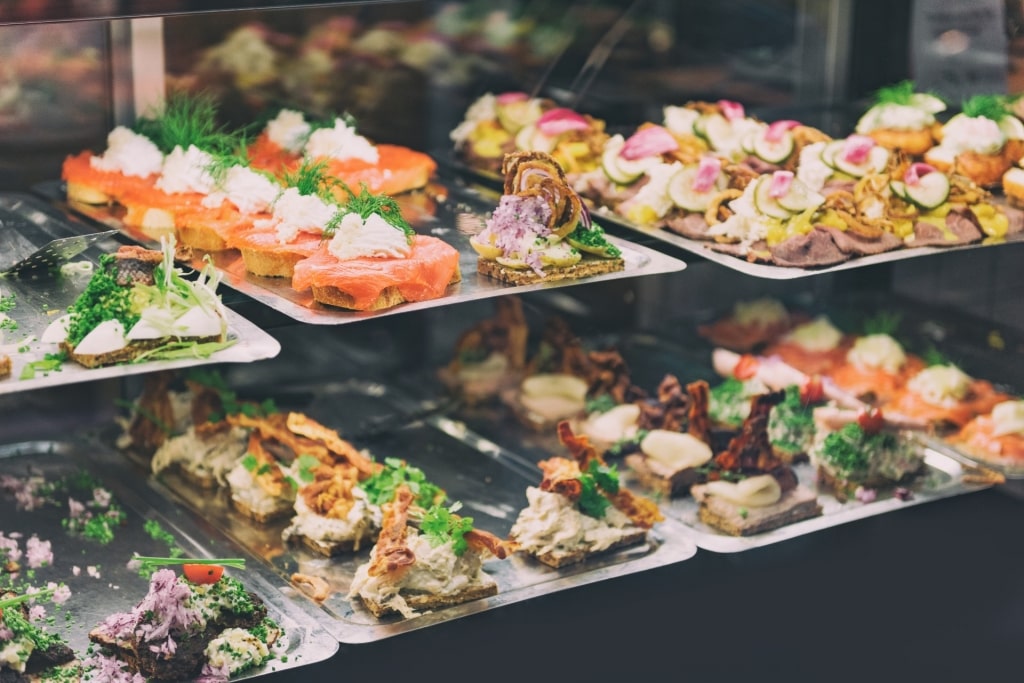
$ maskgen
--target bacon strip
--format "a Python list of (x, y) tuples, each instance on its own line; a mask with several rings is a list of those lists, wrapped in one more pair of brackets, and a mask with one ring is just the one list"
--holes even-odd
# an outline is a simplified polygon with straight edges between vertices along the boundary
[(289, 412), (286, 422), (288, 429), (297, 435), (305, 437), (323, 443), (330, 452), (343, 459), (358, 470), (364, 479), (378, 471), (383, 467), (380, 463), (375, 463), (364, 455), (353, 445), (340, 437), (338, 433), (301, 413)]
[(314, 481), (301, 489), (300, 494), (309, 508), (324, 517), (335, 519), (345, 519), (356, 502), (352, 491), (358, 480), (358, 471), (349, 465), (340, 463), (332, 467), (319, 466), (314, 474)]
[(397, 490), (393, 501), (384, 505), (384, 513), (381, 531), (376, 544), (375, 555), (368, 568), (369, 576), (391, 575), (397, 578), (415, 563), (416, 556), (406, 543), (409, 514), (409, 509), (415, 497), (408, 486), (402, 485)]
[(771, 409), (784, 398), (784, 392), (780, 391), (752, 396), (750, 414), (744, 421), (739, 434), (730, 440), (727, 450), (717, 455), (714, 460), (722, 469), (733, 471), (755, 471), (769, 473), (785, 464), (776, 456), (770, 442), (767, 429)]
[(294, 433), (287, 427), (287, 419), (285, 415), (276, 413), (264, 418), (255, 418), (239, 414), (227, 416), (228, 422), (236, 426), (257, 430), (264, 440), (272, 439), (289, 448), (297, 455), (304, 454), (312, 455), (325, 464), (333, 464), (335, 460), (326, 447), (322, 444)]
[(252, 473), (257, 484), (271, 496), (278, 497), (282, 496), (285, 483), (284, 476), (276, 459), (266, 450), (260, 437), (257, 432), (250, 433), (247, 449), (247, 453), (252, 455), (256, 460), (257, 464)]
[(506, 542), (489, 532), (474, 528), (465, 534), (464, 538), (467, 542), (470, 548), (478, 552), (485, 550), (489, 552), (498, 559), (504, 559), (508, 556), (509, 552)]
[(709, 404), (709, 384), (704, 380), (698, 380), (687, 384), (686, 388), (690, 401), (688, 416), (688, 433), (705, 443), (710, 445), (712, 436), (711, 423), (708, 410)]

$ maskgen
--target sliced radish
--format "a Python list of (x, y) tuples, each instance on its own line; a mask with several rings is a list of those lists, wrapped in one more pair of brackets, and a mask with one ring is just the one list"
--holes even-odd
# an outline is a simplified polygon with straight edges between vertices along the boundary
[(588, 130), (590, 125), (586, 118), (578, 113), (566, 108), (556, 108), (544, 113), (537, 121), (537, 128), (544, 135), (554, 137), (571, 131)]
[(500, 105), (506, 105), (511, 103), (525, 101), (529, 100), (529, 95), (523, 92), (509, 92), (498, 95), (496, 98), (496, 103)]
[(904, 181), (906, 185), (911, 186), (919, 184), (922, 177), (933, 172), (937, 172), (936, 168), (928, 164), (921, 162), (917, 162), (910, 165), (904, 175)]
[(800, 125), (799, 121), (791, 120), (780, 120), (770, 123), (764, 136), (767, 141), (775, 143), (780, 142), (787, 132)]
[(867, 136), (854, 134), (849, 136), (844, 143), (842, 148), (841, 155), (842, 159), (850, 164), (861, 165), (865, 163), (871, 150), (876, 144), (872, 138)]
[(711, 155), (703, 155), (700, 159), (698, 166), (696, 175), (693, 181), (692, 188), (695, 192), (703, 193), (711, 190), (714, 186), (721, 170), (721, 162), (719, 158)]
[(745, 114), (743, 105), (740, 103), (723, 99), (717, 102), (719, 108), (723, 116), (727, 119), (731, 121), (739, 120), (744, 118)]
[(772, 175), (770, 183), (767, 192), (768, 196), (775, 199), (785, 196), (789, 191), (794, 179), (794, 174), (790, 171), (775, 171)]
[(631, 137), (627, 139), (620, 153), (623, 158), (630, 161), (659, 155), (677, 150), (679, 146), (677, 141), (668, 130), (660, 126), (650, 126), (634, 133)]

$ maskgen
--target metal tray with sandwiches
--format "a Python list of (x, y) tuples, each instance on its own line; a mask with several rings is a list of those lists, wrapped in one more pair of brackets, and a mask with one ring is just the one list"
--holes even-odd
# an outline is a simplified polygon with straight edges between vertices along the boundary
[[(248, 555), (259, 558), (267, 570), (286, 581), (297, 574), (326, 583), (327, 595), (316, 598), (320, 608), (317, 622), (342, 643), (360, 643), (374, 641), (574, 587), (691, 559), (698, 549), (678, 523), (668, 519), (653, 526), (645, 543), (595, 556), (577, 565), (555, 569), (515, 552), (505, 560), (490, 559), (483, 568), (498, 583), (498, 594), (419, 613), (407, 619), (395, 614), (376, 618), (359, 600), (346, 597), (358, 567), (368, 561), (371, 541), (357, 550), (328, 557), (299, 544), (282, 541), (282, 531), (289, 525), (291, 515), (258, 525), (233, 508), (226, 491), (201, 491), (177, 472), (167, 469), (149, 479), (149, 486), (226, 535)], [(432, 413), (445, 407), (443, 403), (422, 406), (399, 395), (390, 386), (372, 381), (352, 380), (312, 387), (311, 394), (299, 391), (304, 401), (312, 394), (302, 413), (330, 427), (375, 459), (400, 458), (421, 469), (429, 480), (444, 489), (449, 500), (461, 503), (460, 514), (472, 518), (474, 527), (506, 539), (520, 509), (526, 506), (526, 487), (538, 485), (542, 474), (533, 462), (467, 431), (452, 430), (454, 423)], [(287, 387), (279, 398), (295, 388)]]
[[(399, 196), (395, 199), (403, 206), (403, 214), (418, 233), (440, 238), (458, 250), (461, 281), (451, 284), (443, 297), (417, 302), (409, 302), (378, 311), (355, 311), (332, 307), (314, 301), (310, 291), (295, 291), (287, 278), (260, 277), (247, 273), (240, 253), (233, 249), (209, 254), (223, 276), (222, 284), (238, 291), (300, 322), (321, 325), (338, 325), (403, 312), (413, 311), (513, 293), (521, 293), (593, 282), (673, 272), (685, 269), (685, 261), (617, 237), (608, 237), (622, 252), (625, 265), (623, 270), (592, 275), (584, 278), (514, 285), (507, 284), (477, 272), (477, 254), (470, 244), (470, 237), (483, 228), (487, 215), (497, 206), (500, 196), (482, 188), (472, 188), (441, 178), (446, 188), (439, 191), (440, 201), (422, 192)], [(103, 206), (92, 206), (74, 203), (70, 207), (73, 211), (142, 244), (152, 243), (154, 237), (141, 234), (125, 225), (118, 214)], [(64, 196), (58, 185), (45, 184), (36, 189), (58, 202)], [(201, 267), (199, 259), (192, 265)]]
[[(238, 557), (237, 550), (219, 534), (182, 513), (140, 480), (128, 475), (122, 455), (76, 438), (58, 441), (35, 441), (0, 445), (0, 535), (5, 539), (4, 556), (11, 560), (12, 543), (23, 571), (17, 574), (0, 573), (0, 583), (20, 594), (28, 587), (45, 588), (49, 582), (64, 585), (71, 593), (61, 604), (40, 602), (50, 622), (43, 628), (63, 638), (81, 663), (89, 667), (94, 654), (88, 632), (113, 614), (128, 612), (146, 595), (150, 581), (128, 563), (134, 556), (166, 557), (177, 553), (193, 559)], [(265, 603), (268, 616), (282, 628), (282, 634), (270, 649), (271, 657), (266, 663), (232, 676), (232, 680), (259, 678), (272, 673), (296, 669), (331, 657), (339, 645), (316, 621), (313, 609), (306, 601), (288, 598), (288, 586), (251, 559), (244, 568), (225, 570)], [(69, 497), (79, 500), (88, 518), (72, 511)], [(84, 526), (105, 515), (114, 520), (106, 525)], [(94, 680), (101, 680), (103, 674), (93, 672)], [(53, 680), (70, 680), (55, 674)]]
[[(72, 362), (52, 362), (46, 357), (57, 352), (57, 344), (42, 341), (43, 333), (54, 320), (63, 314), (85, 288), (101, 254), (116, 251), (119, 244), (109, 233), (93, 233), (90, 226), (71, 219), (36, 197), (18, 193), (1, 193), (0, 198), (0, 244), (6, 244), (0, 265), (8, 274), (0, 278), (0, 311), (12, 321), (0, 326), (0, 354), (11, 359), (11, 375), (0, 381), (0, 394), (168, 369), (215, 363), (245, 363), (275, 357), (282, 348), (276, 339), (229, 308), (225, 308), (229, 339), (233, 344), (206, 357), (192, 356), (171, 360), (154, 360), (92, 368), (87, 368)], [(68, 240), (76, 240), (81, 237), (90, 238), (72, 249), (67, 249)], [(52, 244), (64, 245), (61, 249), (52, 250)], [(38, 257), (40, 251), (47, 254), (45, 260)]]

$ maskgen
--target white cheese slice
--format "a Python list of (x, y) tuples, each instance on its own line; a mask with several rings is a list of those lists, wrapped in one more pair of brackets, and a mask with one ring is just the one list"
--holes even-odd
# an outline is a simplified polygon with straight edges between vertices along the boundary
[(702, 465), (710, 461), (713, 455), (711, 448), (704, 442), (690, 434), (659, 429), (650, 431), (640, 443), (641, 450), (647, 457), (657, 461), (677, 471)]
[(121, 322), (117, 320), (108, 320), (101, 323), (88, 333), (74, 349), (75, 353), (83, 355), (96, 355), (120, 350), (127, 346), (127, 341), (124, 328)]
[(765, 507), (778, 502), (782, 494), (778, 481), (770, 475), (766, 474), (747, 478), (738, 482), (716, 481), (709, 482), (704, 489), (708, 494), (717, 496), (736, 504), (751, 507)]

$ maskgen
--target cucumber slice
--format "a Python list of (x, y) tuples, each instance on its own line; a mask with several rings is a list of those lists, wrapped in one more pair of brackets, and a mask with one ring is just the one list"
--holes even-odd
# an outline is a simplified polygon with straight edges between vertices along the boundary
[(752, 155), (754, 154), (754, 141), (761, 131), (755, 130), (750, 130), (741, 138), (740, 145), (742, 150), (746, 153)]
[(922, 176), (917, 184), (905, 186), (907, 200), (926, 210), (935, 209), (947, 201), (950, 191), (950, 185), (949, 180), (945, 174), (938, 172), (933, 172)]
[(536, 120), (540, 115), (539, 107), (534, 100), (520, 100), (496, 106), (496, 115), (499, 122), (504, 129), (513, 135), (521, 130), (524, 126)]
[(880, 146), (875, 146), (868, 152), (868, 156), (863, 163), (855, 164), (845, 160), (841, 153), (835, 155), (834, 160), (834, 168), (855, 178), (860, 178), (869, 173), (875, 172), (876, 173), (883, 171), (887, 166), (889, 155), (888, 150)]
[(720, 151), (725, 151), (735, 149), (737, 135), (732, 125), (725, 117), (720, 114), (713, 114), (706, 117), (704, 126), (708, 143), (713, 150)]
[(776, 200), (780, 207), (792, 213), (800, 213), (809, 209), (814, 209), (824, 203), (826, 197), (815, 191), (798, 179), (794, 179), (790, 186), (789, 191), (784, 195)]
[(820, 155), (822, 162), (834, 170), (839, 170), (836, 165), (836, 157), (842, 152), (843, 146), (843, 140), (834, 140), (825, 144)]
[(753, 194), (754, 204), (757, 210), (767, 216), (778, 219), (788, 219), (793, 213), (779, 204), (778, 200), (770, 196), (769, 192), (771, 184), (771, 175), (762, 175), (755, 181), (756, 185)]
[(636, 163), (627, 161), (618, 155), (623, 145), (607, 145), (602, 155), (602, 168), (607, 177), (613, 182), (620, 185), (628, 185), (634, 183), (642, 176), (644, 171), (642, 167), (638, 168)]
[(906, 186), (903, 181), (895, 180), (891, 180), (889, 184), (891, 191), (898, 197), (906, 201), (909, 201), (906, 192)]
[(707, 140), (706, 124), (707, 120), (711, 115), (699, 115), (694, 121), (692, 126), (693, 132), (696, 136)]
[(721, 173), (712, 188), (705, 192), (700, 192), (692, 188), (698, 172), (697, 166), (680, 169), (669, 180), (666, 193), (675, 205), (687, 211), (694, 212), (704, 212), (708, 207), (712, 198), (723, 189), (726, 183)]
[(1001, 118), (998, 124), (1000, 131), (1009, 139), (1024, 139), (1024, 124), (1016, 116), (1008, 115)]
[(531, 149), (532, 139), (536, 130), (536, 125), (531, 123), (524, 126), (517, 132), (514, 139), (516, 148), (523, 151)]
[(778, 142), (774, 142), (767, 140), (764, 136), (764, 130), (753, 139), (753, 153), (761, 159), (769, 163), (778, 164), (782, 163), (793, 153), (795, 146), (795, 142), (791, 133), (787, 131)]
[(529, 124), (522, 127), (515, 137), (515, 142), (517, 149), (524, 151), (534, 151), (551, 152), (555, 147), (556, 139), (543, 134), (537, 128), (535, 124)]

